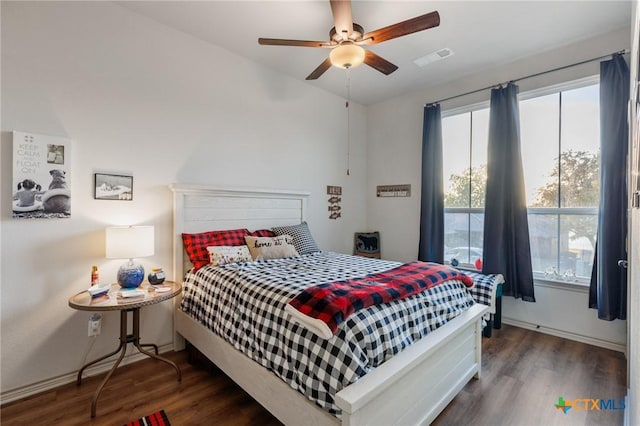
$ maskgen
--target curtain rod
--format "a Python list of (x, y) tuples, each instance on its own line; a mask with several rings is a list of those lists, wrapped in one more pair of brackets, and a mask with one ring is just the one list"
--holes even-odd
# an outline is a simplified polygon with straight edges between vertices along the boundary
[(505, 83), (500, 83), (489, 86), (464, 93), (452, 96), (433, 102), (426, 103), (425, 106), (433, 105), (453, 99), (465, 96), (487, 90), (500, 86), (502, 84), (506, 84), (519, 81), (562, 70), (602, 59), (619, 54), (624, 54), (629, 52), (624, 49), (619, 51), (575, 63), (540, 72), (515, 79)]

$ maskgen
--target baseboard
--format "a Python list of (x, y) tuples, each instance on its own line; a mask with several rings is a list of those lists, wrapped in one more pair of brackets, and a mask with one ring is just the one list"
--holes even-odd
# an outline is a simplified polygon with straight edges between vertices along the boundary
[(578, 334), (556, 329), (542, 326), (506, 317), (502, 317), (502, 323), (547, 334), (596, 346), (624, 353), (626, 353), (626, 345), (617, 343), (594, 338)]
[[(24, 398), (76, 381), (77, 377), (77, 371), (73, 372), (11, 390), (3, 392), (0, 396), (0, 403), (1, 405)], [(117, 354), (88, 368), (84, 372), (83, 377), (88, 377), (97, 375), (106, 372), (111, 369), (118, 355)], [(136, 350), (132, 353), (126, 354), (120, 365), (121, 366), (149, 358)], [(159, 354), (173, 350), (173, 344), (169, 343), (158, 347)]]

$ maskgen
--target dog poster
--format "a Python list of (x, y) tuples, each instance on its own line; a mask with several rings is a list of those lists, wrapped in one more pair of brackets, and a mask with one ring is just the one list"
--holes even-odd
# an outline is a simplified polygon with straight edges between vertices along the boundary
[(71, 140), (66, 138), (13, 131), (13, 190), (12, 209), (14, 218), (69, 218), (71, 213), (70, 170), (70, 160)]

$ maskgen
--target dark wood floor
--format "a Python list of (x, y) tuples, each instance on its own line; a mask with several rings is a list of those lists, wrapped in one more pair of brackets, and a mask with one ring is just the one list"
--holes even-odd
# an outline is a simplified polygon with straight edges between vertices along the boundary
[(584, 425), (623, 425), (624, 414), (623, 410), (606, 410), (596, 411), (571, 409), (565, 414), (554, 407), (560, 396), (569, 401), (577, 399), (615, 399), (617, 408), (621, 407), (618, 400), (626, 395), (626, 359), (622, 353), (514, 327), (503, 325), (502, 330), (495, 330), (491, 339), (483, 339), (483, 362), (481, 380), (472, 380), (432, 424), (437, 426), (456, 425), (493, 426), (498, 425), (521, 426)]
[[(472, 380), (436, 420), (434, 426), (453, 425), (622, 425), (624, 412), (615, 410), (589, 411), (570, 410), (567, 415), (553, 407), (561, 395), (566, 401), (580, 398), (603, 399), (619, 399), (625, 396), (626, 364), (624, 354), (505, 325), (489, 339), (483, 339), (483, 375), (481, 380)], [(102, 377), (89, 378), (79, 387), (74, 383), (2, 406), (0, 412), (2, 426), (34, 424), (41, 425), (120, 425), (160, 409), (165, 410), (173, 426), (192, 425), (277, 425), (281, 424), (222, 373), (189, 364), (185, 352), (164, 354), (179, 364), (183, 372), (183, 383), (178, 383), (173, 369), (157, 361), (149, 359), (120, 368), (106, 386), (98, 402), (97, 417), (92, 420), (90, 416), (90, 400)]]

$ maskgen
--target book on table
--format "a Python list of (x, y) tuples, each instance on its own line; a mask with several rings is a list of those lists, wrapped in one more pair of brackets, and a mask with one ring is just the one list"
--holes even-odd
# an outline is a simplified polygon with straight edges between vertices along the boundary
[(116, 296), (118, 303), (127, 303), (137, 301), (144, 299), (146, 295), (146, 291), (133, 288), (135, 289), (122, 289), (117, 291)]

